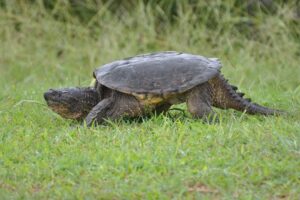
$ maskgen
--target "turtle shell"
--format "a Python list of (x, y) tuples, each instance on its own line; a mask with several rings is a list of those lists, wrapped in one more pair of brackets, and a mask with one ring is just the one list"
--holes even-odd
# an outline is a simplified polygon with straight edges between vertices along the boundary
[(172, 52), (168, 51), (166, 52), (160, 52), (140, 55), (112, 62), (104, 65), (98, 68), (94, 71), (94, 76), (100, 84), (104, 85), (109, 88), (129, 94), (143, 94), (164, 95), (182, 93), (198, 85), (207, 81), (219, 73), (222, 64), (215, 58), (208, 58), (201, 56), (184, 53)]

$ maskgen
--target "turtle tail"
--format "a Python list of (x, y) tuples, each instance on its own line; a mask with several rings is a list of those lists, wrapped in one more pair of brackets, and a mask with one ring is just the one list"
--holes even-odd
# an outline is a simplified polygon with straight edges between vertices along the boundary
[(232, 108), (233, 109), (251, 114), (274, 115), (284, 114), (284, 111), (268, 108), (255, 103), (251, 102), (251, 99), (247, 98), (243, 98), (244, 94), (245, 93), (237, 92), (237, 87), (229, 84), (227, 79), (226, 80), (221, 74), (208, 81), (210, 82), (211, 87), (212, 95), (212, 105), (219, 108), (226, 109)]

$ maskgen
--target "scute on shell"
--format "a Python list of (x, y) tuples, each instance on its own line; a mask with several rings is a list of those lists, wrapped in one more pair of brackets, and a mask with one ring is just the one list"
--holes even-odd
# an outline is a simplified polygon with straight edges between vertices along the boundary
[(218, 74), (222, 65), (219, 60), (215, 58), (207, 58), (203, 56), (176, 52), (166, 51), (168, 52), (160, 52), (148, 54), (144, 54), (112, 62), (95, 69), (94, 75), (99, 83), (107, 87), (118, 91), (135, 95), (151, 94), (155, 96), (159, 95), (162, 96), (170, 95), (184, 92), (198, 85), (207, 81)]

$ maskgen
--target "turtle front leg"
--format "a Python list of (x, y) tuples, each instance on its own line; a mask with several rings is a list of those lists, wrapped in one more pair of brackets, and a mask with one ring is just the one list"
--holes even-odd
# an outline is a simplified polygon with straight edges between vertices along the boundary
[(134, 96), (118, 92), (113, 92), (112, 96), (108, 98), (106, 98), (99, 102), (90, 112), (85, 119), (87, 126), (91, 126), (94, 122), (94, 124), (99, 124), (103, 123), (106, 119), (114, 120), (119, 119), (126, 116), (130, 117), (134, 117), (141, 116), (143, 113), (143, 108), (138, 101)]

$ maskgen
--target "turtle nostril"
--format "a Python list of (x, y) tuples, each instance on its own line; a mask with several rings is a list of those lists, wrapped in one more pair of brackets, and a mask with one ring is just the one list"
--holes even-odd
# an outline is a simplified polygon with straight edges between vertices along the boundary
[(44, 94), (44, 98), (47, 102), (49, 100), (50, 92), (48, 91), (49, 92), (45, 92)]
[(44, 99), (47, 101), (52, 98), (60, 94), (56, 91), (52, 89), (49, 89), (48, 91), (44, 93)]

